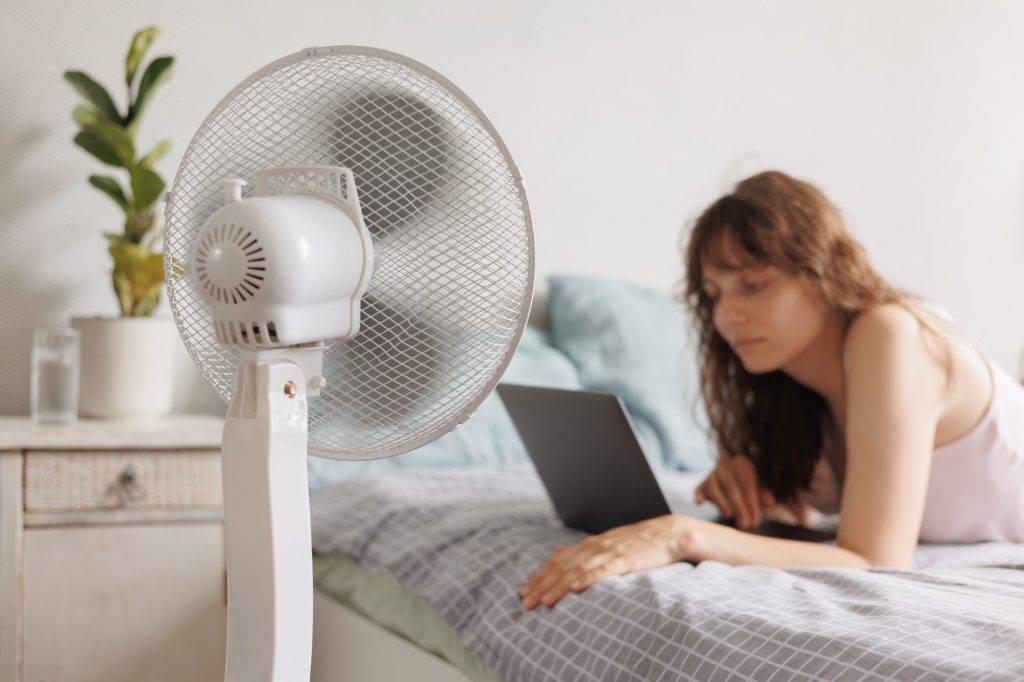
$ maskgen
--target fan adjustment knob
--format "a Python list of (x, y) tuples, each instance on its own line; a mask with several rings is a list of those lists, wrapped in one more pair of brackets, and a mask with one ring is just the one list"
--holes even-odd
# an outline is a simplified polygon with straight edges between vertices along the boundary
[(308, 387), (311, 392), (318, 391), (322, 389), (327, 386), (327, 379), (323, 376), (319, 375), (311, 378), (308, 382)]
[(296, 382), (289, 380), (285, 382), (283, 391), (285, 396), (289, 398), (295, 398), (298, 393), (298, 388)]

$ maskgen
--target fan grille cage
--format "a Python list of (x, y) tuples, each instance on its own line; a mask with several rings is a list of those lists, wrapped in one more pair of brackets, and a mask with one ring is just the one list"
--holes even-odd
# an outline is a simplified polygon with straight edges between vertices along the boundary
[(430, 441), (467, 419), (497, 382), (512, 356), (526, 322), (533, 288), (534, 248), (530, 217), (519, 173), (491, 124), (460, 90), (427, 67), (392, 53), (366, 48), (311, 48), (278, 61), (253, 74), (226, 97), (200, 127), (187, 150), (169, 196), (164, 248), (168, 293), (177, 325), (190, 356), (223, 400), (230, 401), (238, 350), (218, 344), (211, 308), (187, 268), (197, 234), (205, 219), (223, 205), (219, 181), (227, 176), (245, 178), (249, 195), (256, 170), (273, 166), (342, 165), (354, 170), (363, 216), (375, 244), (375, 269), (363, 302), (361, 331), (355, 338), (333, 342), (323, 359), (327, 388), (309, 402), (309, 441), (311, 452), (344, 459), (367, 459), (399, 454)]

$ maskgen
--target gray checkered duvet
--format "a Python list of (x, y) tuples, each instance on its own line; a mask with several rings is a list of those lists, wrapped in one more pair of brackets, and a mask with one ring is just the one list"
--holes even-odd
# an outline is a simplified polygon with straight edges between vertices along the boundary
[[(681, 563), (642, 573), (609, 578), (581, 593), (569, 595), (554, 608), (524, 612), (516, 592), (558, 544), (571, 543), (584, 535), (561, 526), (532, 469), (449, 471), (403, 471), (349, 481), (317, 490), (312, 497), (314, 550), (320, 553), (344, 552), (370, 568), (389, 570), (408, 590), (427, 599), (455, 628), (469, 649), (509, 680), (792, 680), (797, 679), (1024, 680), (1024, 544), (919, 545), (913, 570), (779, 569), (753, 565), (733, 566), (717, 562)], [(661, 481), (674, 509), (691, 501), (694, 475), (666, 474)]]

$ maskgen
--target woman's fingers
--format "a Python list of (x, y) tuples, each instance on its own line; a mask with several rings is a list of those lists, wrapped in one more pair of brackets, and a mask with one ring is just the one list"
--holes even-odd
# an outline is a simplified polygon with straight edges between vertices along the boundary
[[(528, 610), (532, 609), (539, 603), (549, 604), (550, 599), (543, 601), (546, 596), (560, 591), (562, 585), (568, 592), (568, 585), (579, 575), (584, 572), (580, 565), (587, 555), (582, 543), (573, 548), (578, 551), (568, 551), (559, 553), (549, 559), (542, 568), (527, 584), (520, 592), (524, 608)], [(571, 554), (572, 558), (567, 557)]]
[(608, 559), (598, 566), (587, 571), (579, 571), (563, 575), (562, 579), (557, 582), (541, 597), (540, 601), (549, 607), (553, 606), (559, 601), (570, 591), (578, 591), (584, 587), (580, 586), (587, 580), (594, 582), (610, 575), (625, 572), (628, 568), (628, 563), (622, 556), (616, 556)]
[(565, 573), (555, 582), (540, 596), (539, 601), (549, 607), (553, 606), (571, 590), (571, 586), (577, 582), (579, 578), (584, 572), (580, 569)]
[(735, 459), (733, 471), (739, 483), (750, 516), (748, 520), (751, 525), (755, 527), (760, 525), (761, 500), (759, 495), (757, 475), (750, 460), (741, 456)]
[(724, 492), (720, 483), (720, 479), (716, 472), (714, 475), (708, 479), (707, 486), (708, 497), (721, 511), (723, 516), (727, 518), (731, 518), (735, 515), (732, 505), (727, 496)]
[(787, 509), (791, 515), (792, 519), (792, 523), (795, 525), (804, 525), (804, 521), (797, 505), (791, 502), (784, 505)]
[(739, 455), (729, 460), (720, 461), (716, 467), (697, 487), (694, 492), (694, 500), (698, 505), (708, 500), (718, 506), (725, 518), (735, 518), (740, 525), (749, 525), (755, 527), (761, 523), (763, 510), (775, 507), (778, 503), (771, 491), (761, 488), (754, 465), (747, 457)]
[(748, 504), (740, 485), (733, 471), (728, 467), (722, 467), (720, 479), (727, 495), (732, 505), (739, 524), (745, 526), (752, 523), (753, 516), (752, 512), (748, 508)]
[(810, 506), (805, 502), (801, 491), (797, 490), (792, 501), (786, 505), (793, 513), (797, 523), (802, 526), (807, 526), (810, 521)]
[(548, 568), (551, 561), (549, 558), (541, 567), (522, 587), (519, 592), (520, 596), (524, 596), (531, 591), (536, 583), (540, 581)]
[(560, 571), (562, 563), (561, 559), (568, 553), (563, 551), (552, 555), (521, 589), (520, 594), (524, 601), (531, 597), (538, 597), (542, 594), (541, 587), (546, 589), (546, 585), (556, 578)]
[(555, 552), (519, 592), (524, 608), (529, 611), (541, 603), (553, 607), (567, 592), (581, 590), (607, 575), (626, 570), (628, 565), (623, 556), (623, 547), (633, 546), (627, 540), (624, 545), (616, 547), (609, 544), (617, 535), (612, 531), (587, 538), (577, 545)]
[(681, 532), (686, 532), (687, 522), (684, 517), (670, 514), (619, 527), (585, 539), (573, 546), (554, 553), (520, 591), (524, 609), (531, 610), (539, 603), (554, 605), (568, 592), (583, 589), (606, 576), (665, 565), (678, 559), (680, 553), (678, 547)]
[(528, 610), (534, 608), (544, 594), (561, 579), (565, 569), (557, 564), (545, 565), (534, 579), (532, 584), (528, 589), (524, 590), (522, 597), (523, 606)]
[(696, 504), (702, 504), (706, 498), (704, 494), (704, 489), (707, 479), (701, 483), (697, 487), (694, 492), (694, 500)]

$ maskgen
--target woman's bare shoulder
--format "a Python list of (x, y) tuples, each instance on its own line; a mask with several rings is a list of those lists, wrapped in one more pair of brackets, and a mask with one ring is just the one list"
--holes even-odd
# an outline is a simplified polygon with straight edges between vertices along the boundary
[(943, 401), (948, 379), (948, 346), (944, 340), (928, 332), (926, 327), (913, 311), (898, 303), (888, 303), (876, 306), (864, 311), (851, 321), (843, 346), (843, 362), (848, 388), (855, 387), (867, 399), (890, 391), (909, 397), (912, 393), (918, 400), (931, 404)]
[[(884, 304), (865, 311), (852, 321), (844, 345), (844, 364), (847, 372), (867, 373), (883, 364), (900, 370), (915, 378), (905, 386), (917, 401), (928, 401), (928, 395), (941, 405), (936, 432), (936, 446), (942, 445), (969, 431), (980, 419), (986, 410), (992, 391), (989, 373), (984, 361), (952, 319), (926, 309), (912, 309), (900, 304)], [(871, 393), (885, 390), (886, 376), (860, 386), (862, 390)]]
[(921, 326), (920, 319), (907, 307), (898, 303), (883, 303), (858, 313), (851, 321), (844, 342), (844, 361), (849, 362), (869, 356), (876, 356), (879, 352), (912, 351), (922, 348), (920, 336)]

